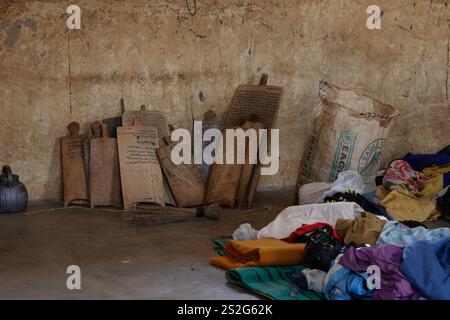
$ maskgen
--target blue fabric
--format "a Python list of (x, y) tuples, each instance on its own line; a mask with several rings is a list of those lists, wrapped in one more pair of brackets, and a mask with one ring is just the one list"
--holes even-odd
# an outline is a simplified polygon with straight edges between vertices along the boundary
[(444, 173), (443, 186), (444, 188), (450, 185), (450, 173), (446, 173), (445, 175)]
[(450, 155), (444, 154), (434, 154), (430, 155), (424, 154), (407, 154), (402, 160), (408, 162), (415, 171), (422, 171), (426, 168), (437, 166), (441, 166), (450, 163)]
[(368, 273), (356, 273), (340, 265), (339, 262), (341, 255), (335, 261), (327, 276), (324, 291), (325, 296), (329, 300), (343, 300), (366, 299), (371, 299), (374, 291), (367, 288), (367, 280), (369, 277)]
[(442, 150), (438, 152), (438, 154), (442, 154), (450, 156), (450, 145), (449, 145), (443, 149)]
[(414, 287), (426, 298), (436, 300), (450, 300), (450, 236), (434, 242), (420, 241), (405, 248), (403, 255), (403, 262), (401, 268), (402, 273), (406, 276)]
[(368, 200), (373, 202), (375, 198), (375, 192), (371, 192), (369, 193), (363, 194), (362, 196)]
[(435, 241), (439, 240), (443, 238), (450, 237), (450, 228), (429, 229), (423, 228), (425, 227), (410, 228), (401, 224), (402, 223), (389, 221), (385, 225), (381, 233), (377, 242), (377, 246), (384, 245), (395, 245), (405, 247), (413, 244), (419, 241)]

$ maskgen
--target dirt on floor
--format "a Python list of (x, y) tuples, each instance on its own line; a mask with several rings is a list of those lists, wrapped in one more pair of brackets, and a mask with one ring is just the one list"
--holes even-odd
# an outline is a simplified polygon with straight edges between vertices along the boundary
[[(294, 203), (295, 192), (291, 190), (281, 190), (277, 192), (258, 193), (256, 208), (267, 207), (271, 210), (242, 213), (238, 211), (223, 213), (219, 220), (201, 219), (192, 222), (147, 226), (132, 225), (123, 216), (123, 212), (105, 209), (74, 208), (64, 209), (59, 204), (51, 203), (31, 204), (26, 214), (0, 215), (0, 299), (231, 299), (257, 299), (257, 297), (237, 288), (226, 285), (225, 272), (209, 265), (208, 260), (214, 255), (212, 239), (221, 236), (229, 236), (240, 224), (249, 222), (257, 228), (262, 227), (272, 220), (282, 208)], [(81, 267), (81, 290), (67, 290), (66, 282), (70, 275), (65, 272), (70, 264)]]

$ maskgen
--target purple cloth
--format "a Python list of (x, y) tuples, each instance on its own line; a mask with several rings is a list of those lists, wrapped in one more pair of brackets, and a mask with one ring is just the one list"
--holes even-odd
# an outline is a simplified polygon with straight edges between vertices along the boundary
[(370, 266), (379, 266), (381, 273), (381, 289), (376, 289), (372, 298), (376, 300), (416, 300), (421, 297), (420, 293), (414, 289), (404, 274), (400, 270), (403, 258), (403, 248), (391, 245), (384, 246), (361, 248), (357, 249), (353, 247), (348, 248), (345, 252), (340, 262), (342, 266), (355, 272), (367, 272)]

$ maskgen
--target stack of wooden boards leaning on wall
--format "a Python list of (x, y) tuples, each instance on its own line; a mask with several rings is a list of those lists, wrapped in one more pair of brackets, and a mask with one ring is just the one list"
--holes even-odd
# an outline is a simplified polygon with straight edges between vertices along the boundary
[[(171, 159), (171, 153), (177, 142), (172, 142), (167, 118), (162, 111), (148, 110), (143, 105), (139, 111), (126, 111), (121, 99), (122, 116), (94, 122), (90, 125), (90, 133), (80, 135), (80, 126), (75, 121), (68, 125), (69, 135), (61, 138), (61, 151), (64, 204), (89, 204), (93, 207), (100, 206), (122, 207), (127, 210), (145, 204), (157, 205), (163, 207), (167, 205), (185, 208), (218, 205), (243, 209), (252, 207), (255, 193), (260, 177), (260, 164), (250, 164), (248, 140), (245, 147), (246, 157), (246, 164), (212, 164), (206, 182), (197, 165), (193, 164), (175, 165)], [(266, 85), (268, 76), (264, 74), (259, 85), (242, 85), (237, 88), (223, 125), (223, 130), (240, 128), (244, 130), (251, 129), (273, 129), (284, 90), (280, 87)], [(227, 143), (222, 143), (224, 150)]]

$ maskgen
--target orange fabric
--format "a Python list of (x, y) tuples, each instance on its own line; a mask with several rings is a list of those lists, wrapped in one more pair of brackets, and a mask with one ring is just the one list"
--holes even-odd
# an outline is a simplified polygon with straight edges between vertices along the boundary
[(271, 239), (262, 239), (260, 240), (252, 240), (242, 241), (232, 240), (228, 242), (224, 248), (227, 256), (221, 257), (215, 257), (210, 260), (210, 264), (227, 270), (245, 267), (260, 267), (283, 266), (297, 265), (302, 263), (304, 261), (305, 253), (305, 244), (293, 244), (287, 243), (281, 240)]

